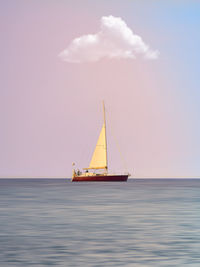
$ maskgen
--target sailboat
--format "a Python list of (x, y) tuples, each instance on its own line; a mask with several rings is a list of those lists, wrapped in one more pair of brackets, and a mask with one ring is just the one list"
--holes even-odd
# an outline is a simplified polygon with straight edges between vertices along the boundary
[[(102, 128), (92, 157), (88, 168), (83, 168), (83, 173), (79, 170), (76, 171), (73, 167), (72, 182), (118, 182), (127, 181), (128, 177), (131, 174), (109, 174), (108, 171), (107, 149), (107, 147), (106, 126), (105, 106), (103, 101), (103, 119), (104, 119)], [(73, 166), (75, 165), (73, 162)]]

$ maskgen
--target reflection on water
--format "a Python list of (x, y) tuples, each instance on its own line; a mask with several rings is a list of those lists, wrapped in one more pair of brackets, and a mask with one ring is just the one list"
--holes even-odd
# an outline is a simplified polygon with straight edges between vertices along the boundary
[(200, 266), (200, 180), (131, 180), (126, 183), (72, 183), (68, 180), (29, 180), (0, 180), (0, 266), (68, 266)]

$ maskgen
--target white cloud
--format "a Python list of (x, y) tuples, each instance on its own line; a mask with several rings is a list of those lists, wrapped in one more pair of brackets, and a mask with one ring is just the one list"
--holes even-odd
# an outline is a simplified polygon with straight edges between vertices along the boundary
[(134, 59), (137, 55), (141, 55), (147, 59), (157, 59), (160, 53), (156, 50), (151, 50), (148, 45), (144, 43), (141, 37), (133, 33), (132, 31), (120, 17), (108, 16), (103, 16), (101, 19), (101, 28), (99, 32), (95, 34), (84, 35), (74, 39), (64, 51), (59, 54), (59, 57), (63, 60), (69, 62), (77, 63), (86, 62), (94, 62), (99, 60), (103, 58), (125, 58)]

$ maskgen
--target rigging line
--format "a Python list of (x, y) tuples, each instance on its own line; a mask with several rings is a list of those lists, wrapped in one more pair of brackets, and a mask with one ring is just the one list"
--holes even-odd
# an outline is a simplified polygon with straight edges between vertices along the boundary
[(107, 111), (107, 116), (109, 119), (109, 126), (111, 127), (109, 127), (111, 131), (110, 131), (113, 138), (115, 142), (115, 144), (117, 148), (121, 158), (123, 167), (126, 173), (127, 171), (128, 173), (127, 169), (127, 165), (125, 159), (126, 158), (124, 158), (119, 145), (119, 142), (118, 142), (113, 130), (111, 123), (111, 121), (108, 113)]

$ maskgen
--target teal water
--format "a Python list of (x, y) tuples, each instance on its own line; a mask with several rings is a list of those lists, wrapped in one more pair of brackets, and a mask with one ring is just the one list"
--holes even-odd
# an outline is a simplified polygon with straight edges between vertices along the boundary
[(200, 180), (191, 179), (183, 180), (158, 179), (140, 180), (130, 180), (126, 183), (74, 183), (60, 179), (14, 179), (10, 180), (0, 179), (0, 266), (4, 267), (11, 266), (145, 266), (200, 266)]

